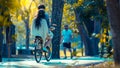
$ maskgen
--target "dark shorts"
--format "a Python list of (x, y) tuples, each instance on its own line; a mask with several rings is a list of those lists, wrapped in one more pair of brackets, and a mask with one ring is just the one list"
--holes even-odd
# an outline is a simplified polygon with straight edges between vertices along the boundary
[(70, 42), (68, 43), (63, 43), (63, 47), (70, 48), (71, 48), (71, 43)]

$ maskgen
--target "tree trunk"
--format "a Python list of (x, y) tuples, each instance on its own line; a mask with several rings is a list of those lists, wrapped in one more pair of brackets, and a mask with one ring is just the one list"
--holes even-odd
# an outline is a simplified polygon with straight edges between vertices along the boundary
[(120, 3), (119, 5), (120, 0), (107, 0), (107, 10), (110, 24), (112, 36), (113, 41), (114, 53), (114, 57), (115, 63), (116, 65), (120, 65), (120, 42), (119, 44), (120, 40)]
[(7, 28), (6, 26), (6, 42), (7, 48), (8, 49), (7, 52), (8, 50), (7, 54), (9, 54), (5, 57), (11, 57), (11, 42), (12, 44), (11, 35), (11, 30), (9, 25)]
[(88, 35), (84, 27), (83, 22), (81, 22), (80, 18), (79, 14), (80, 16), (80, 13), (79, 8), (78, 8), (74, 9), (74, 10), (76, 17), (77, 25), (79, 32), (79, 33), (81, 36), (81, 38), (85, 46), (85, 55), (88, 56), (92, 56), (92, 52), (91, 49), (92, 51), (91, 47), (91, 43)]
[(15, 38), (12, 37), (15, 36), (15, 25), (12, 24), (10, 27), (12, 29), (11, 32), (12, 45), (11, 48), (11, 54), (15, 55), (16, 53), (16, 42)]
[(52, 58), (55, 59), (59, 59), (60, 57), (60, 53), (59, 52), (60, 48), (60, 44), (61, 30), (61, 24), (63, 12), (64, 1), (62, 0), (56, 1), (58, 0), (52, 0), (52, 4), (53, 2), (52, 7), (52, 24), (56, 24), (58, 26), (54, 28), (56, 28), (53, 33), (54, 33), (54, 35), (52, 47), (52, 52), (53, 50), (52, 54)]
[(26, 34), (26, 51), (25, 49), (24, 54), (31, 55), (31, 53), (29, 47), (30, 34), (29, 21), (29, 17), (28, 15), (28, 19), (25, 20), (24, 22), (25, 22)]
[(29, 50), (29, 36), (30, 34), (29, 23), (25, 23), (26, 29), (26, 49)]
[[(98, 38), (92, 37), (92, 41), (94, 49), (93, 53), (94, 51), (94, 55), (97, 55), (95, 56), (99, 55), (99, 51), (98, 44), (100, 39)], [(95, 20), (94, 23), (94, 33), (98, 34), (99, 32), (100, 34), (101, 26), (101, 20)]]
[(13, 38), (13, 35), (15, 35), (15, 26), (12, 24), (4, 28), (6, 32), (5, 36), (6, 42), (4, 42), (4, 46), (2, 46), (4, 52), (2, 53), (3, 55), (3, 57), (11, 57), (12, 54), (16, 54), (16, 50), (15, 41)]
[[(90, 36), (88, 34), (84, 26), (87, 26), (83, 24), (83, 22), (81, 22), (81, 19), (79, 15), (80, 15), (80, 11), (79, 10), (81, 9), (77, 8), (73, 10), (75, 11), (75, 15), (76, 15), (77, 26), (78, 26), (78, 29), (81, 36), (81, 38), (85, 46), (85, 54), (86, 56), (94, 56), (100, 54), (98, 53), (98, 41), (95, 41), (95, 39), (92, 38), (90, 38)], [(94, 30), (97, 30), (97, 29), (95, 29), (95, 26), (94, 26)], [(87, 21), (88, 24), (90, 21)], [(91, 32), (91, 35), (93, 31), (90, 31)], [(87, 28), (90, 28), (90, 27), (87, 27)], [(86, 22), (86, 21), (85, 21)], [(94, 24), (93, 24), (94, 25)], [(99, 26), (100, 26), (100, 25)]]
[(90, 20), (92, 19), (86, 18), (82, 21), (84, 21), (84, 24), (86, 27), (89, 38), (94, 31), (94, 21)]
[(81, 36), (81, 38), (85, 46), (85, 56), (93, 56), (92, 46), (91, 41), (88, 36), (83, 26), (84, 25), (82, 25), (78, 23), (77, 24), (77, 28), (78, 26), (79, 33)]
[(4, 27), (0, 26), (0, 62), (2, 62), (2, 51), (3, 39), (3, 33), (2, 35), (3, 28)]

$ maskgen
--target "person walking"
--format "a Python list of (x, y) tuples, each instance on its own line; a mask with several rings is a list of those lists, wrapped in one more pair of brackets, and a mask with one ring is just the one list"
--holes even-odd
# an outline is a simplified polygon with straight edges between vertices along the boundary
[(66, 59), (67, 58), (66, 53), (66, 51), (67, 47), (71, 55), (71, 59), (73, 57), (72, 54), (71, 46), (72, 36), (72, 30), (70, 29), (69, 28), (67, 24), (63, 26), (65, 27), (64, 28), (61, 33), (62, 33), (61, 36), (62, 34), (61, 39), (62, 44), (63, 42), (64, 53), (65, 57), (63, 58)]

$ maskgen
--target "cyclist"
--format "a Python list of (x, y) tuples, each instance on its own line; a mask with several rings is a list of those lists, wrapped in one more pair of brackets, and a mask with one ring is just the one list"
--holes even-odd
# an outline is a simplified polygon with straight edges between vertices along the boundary
[(47, 41), (45, 42), (45, 46), (49, 46), (49, 45), (51, 42), (53, 37), (53, 33), (51, 31), (51, 25), (49, 19), (49, 15), (45, 10), (45, 5), (44, 4), (40, 4), (38, 7), (38, 10), (42, 10), (45, 11), (45, 18), (47, 22), (47, 25), (49, 29), (48, 32)]
[[(45, 11), (43, 10), (39, 10), (37, 16), (33, 21), (32, 26), (32, 33), (31, 31), (32, 36), (34, 36), (36, 38), (41, 37), (43, 41), (43, 46), (45, 44), (45, 41), (47, 37), (48, 33), (48, 27), (47, 22), (45, 18)], [(47, 48), (43, 47), (43, 50), (47, 50), (45, 49)], [(36, 43), (36, 40), (35, 41)]]

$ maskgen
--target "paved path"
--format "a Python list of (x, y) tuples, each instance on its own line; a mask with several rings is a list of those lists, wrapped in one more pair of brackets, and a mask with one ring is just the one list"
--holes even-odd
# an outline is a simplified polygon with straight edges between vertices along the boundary
[(0, 68), (65, 68), (67, 66), (87, 66), (88, 65), (101, 63), (107, 60), (102, 58), (96, 57), (82, 57), (70, 59), (71, 58), (63, 59), (55, 59), (57, 60), (53, 59), (55, 60), (51, 59), (48, 63), (43, 57), (40, 63), (36, 63), (36, 62), (33, 57), (31, 58), (3, 58), (3, 62), (0, 63)]

